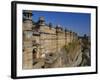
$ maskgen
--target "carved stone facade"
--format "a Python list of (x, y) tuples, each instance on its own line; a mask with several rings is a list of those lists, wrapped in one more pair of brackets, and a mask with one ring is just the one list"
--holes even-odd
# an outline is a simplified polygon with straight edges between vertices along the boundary
[[(45, 22), (45, 20), (43, 16), (39, 18), (38, 22), (33, 22), (32, 19), (32, 11), (28, 11), (24, 10), (23, 13), (23, 69), (28, 69), (39, 68), (44, 67), (41, 65), (44, 65), (44, 62), (42, 62), (44, 56), (45, 58), (46, 54), (50, 54), (51, 53), (55, 55), (57, 55), (61, 50), (61, 49), (64, 45), (68, 45), (70, 43), (74, 40), (77, 40), (78, 38), (77, 34), (74, 32), (67, 30), (68, 29), (64, 30), (60, 25), (58, 25), (55, 27), (54, 27), (51, 25), (49, 24), (48, 26)], [(41, 66), (37, 65), (38, 66), (32, 66), (35, 64), (35, 60), (40, 60), (40, 62)], [(57, 64), (60, 64), (60, 59), (59, 59)]]

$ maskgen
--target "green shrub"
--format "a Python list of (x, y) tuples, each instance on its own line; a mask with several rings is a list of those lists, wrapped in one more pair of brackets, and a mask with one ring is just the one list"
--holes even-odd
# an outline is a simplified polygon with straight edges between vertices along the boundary
[(63, 45), (65, 46), (63, 47), (67, 53), (74, 51), (77, 46), (79, 45), (79, 41), (73, 41), (67, 45)]

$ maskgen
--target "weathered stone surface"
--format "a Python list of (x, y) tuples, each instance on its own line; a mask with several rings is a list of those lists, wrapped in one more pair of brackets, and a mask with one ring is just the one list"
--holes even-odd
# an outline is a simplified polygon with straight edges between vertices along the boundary
[[(31, 13), (29, 12), (29, 17), (26, 18), (30, 18), (29, 19), (24, 20), (23, 25), (23, 69), (30, 69), (35, 68), (33, 69), (40, 68), (48, 68), (63, 67), (78, 66), (82, 62), (82, 58), (83, 54), (81, 53), (81, 49), (80, 47), (82, 46), (76, 46), (75, 50), (72, 50), (72, 52), (66, 53), (66, 51), (64, 50), (62, 50), (62, 47), (65, 45), (69, 45), (67, 44), (71, 43), (76, 40), (77, 42), (78, 38), (78, 37), (76, 33), (71, 31), (66, 30), (66, 31), (61, 28), (60, 26), (56, 27), (56, 28), (52, 26), (52, 27), (49, 26), (45, 24), (45, 21), (43, 17), (41, 18), (40, 19), (38, 23), (35, 23), (33, 24), (31, 19), (32, 15), (30, 15)], [(89, 58), (90, 57), (87, 51), (85, 55)], [(84, 63), (84, 59), (82, 64), (83, 65)], [(28, 13), (27, 11), (24, 13)], [(51, 54), (52, 53), (54, 54)]]

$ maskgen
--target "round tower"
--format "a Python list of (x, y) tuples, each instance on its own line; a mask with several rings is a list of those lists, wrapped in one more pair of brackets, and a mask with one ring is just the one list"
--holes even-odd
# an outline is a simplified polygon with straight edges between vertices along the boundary
[(23, 20), (32, 20), (32, 11), (28, 10), (24, 10), (23, 13)]
[(33, 23), (32, 20), (32, 11), (30, 10), (24, 10), (23, 13), (23, 30), (32, 30)]
[(32, 26), (33, 26), (32, 19), (32, 11), (28, 10), (24, 10), (23, 13), (23, 50), (24, 48), (23, 55), (23, 69), (32, 69), (33, 65), (32, 64), (32, 33), (33, 35)]

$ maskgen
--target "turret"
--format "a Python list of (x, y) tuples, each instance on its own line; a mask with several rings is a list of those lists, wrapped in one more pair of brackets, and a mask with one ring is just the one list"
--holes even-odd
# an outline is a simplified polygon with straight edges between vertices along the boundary
[(23, 21), (27, 20), (31, 20), (32, 22), (32, 11), (28, 10), (24, 10), (23, 13)]
[(42, 16), (39, 18), (38, 25), (43, 26), (45, 25), (45, 20), (43, 16)]
[(32, 11), (30, 10), (24, 10), (23, 13), (23, 30), (32, 30), (33, 25), (32, 18)]
[(61, 26), (59, 25), (57, 25), (56, 28), (56, 32), (61, 32), (63, 30)]

